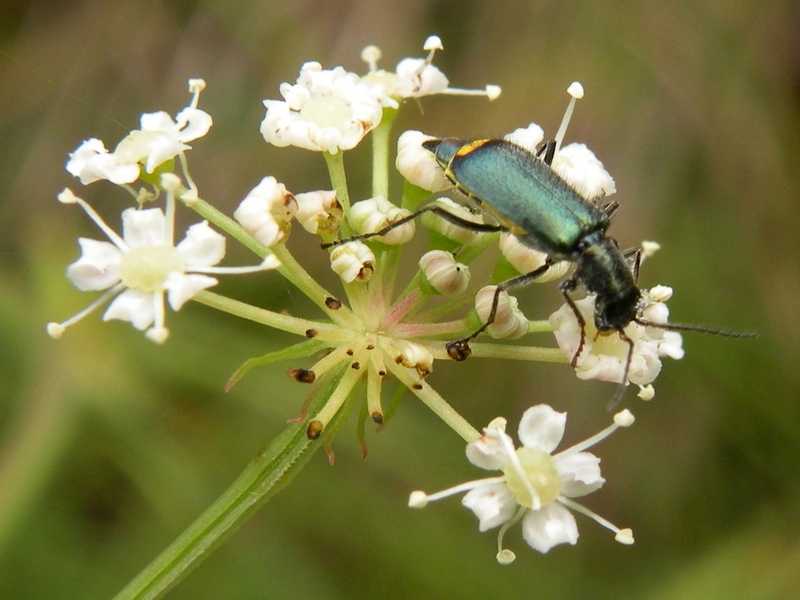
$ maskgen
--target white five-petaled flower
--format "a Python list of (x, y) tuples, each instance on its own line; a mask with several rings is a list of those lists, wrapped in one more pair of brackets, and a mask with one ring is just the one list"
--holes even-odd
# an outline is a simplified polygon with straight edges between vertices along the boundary
[(340, 150), (348, 150), (354, 148), (366, 134), (380, 123), (382, 116), (379, 88), (364, 83), (358, 75), (348, 72), (342, 67), (326, 70), (317, 62), (307, 62), (301, 68), (296, 84), (282, 83), (279, 89), (284, 101), (265, 100), (266, 115), (259, 129), (267, 142), (279, 147), (292, 145), (314, 151), (323, 151), (334, 155)]
[(382, 93), (381, 101), (384, 106), (398, 108), (400, 100), (444, 93), (454, 95), (481, 95), (493, 100), (500, 95), (501, 89), (494, 85), (487, 85), (484, 90), (470, 90), (450, 88), (448, 79), (432, 62), (436, 51), (443, 49), (441, 39), (434, 35), (427, 38), (423, 47), (430, 54), (425, 58), (405, 58), (398, 63), (394, 72), (388, 72), (377, 67), (377, 63), (381, 56), (381, 50), (375, 45), (364, 47), (361, 57), (369, 66), (369, 73), (362, 77), (362, 81), (379, 87)]
[[(567, 303), (549, 317), (557, 342), (566, 356), (572, 359), (583, 342), (583, 347), (576, 363), (576, 374), (581, 379), (593, 379), (618, 383), (622, 383), (629, 346), (614, 330), (604, 335), (598, 335), (594, 324), (594, 294), (574, 302), (586, 322), (584, 335), (571, 307)], [(630, 322), (624, 329), (625, 335), (634, 343), (627, 376), (627, 381), (640, 387), (639, 397), (651, 399), (654, 393), (651, 383), (659, 374), (662, 366), (661, 357), (668, 356), (674, 359), (681, 359), (684, 355), (681, 333)], [(672, 289), (666, 286), (656, 286), (650, 290), (642, 290), (643, 303), (639, 313), (640, 320), (660, 325), (667, 325), (669, 312), (665, 302), (672, 296)]]
[(633, 423), (633, 415), (626, 409), (615, 415), (613, 424), (594, 436), (566, 450), (553, 454), (563, 436), (567, 414), (557, 412), (543, 403), (526, 410), (521, 419), (518, 432), (522, 447), (515, 448), (513, 441), (505, 432), (506, 420), (500, 417), (492, 421), (479, 439), (467, 445), (466, 454), (471, 463), (483, 469), (501, 471), (501, 475), (470, 482), (430, 495), (418, 491), (411, 494), (409, 506), (420, 509), (430, 501), (467, 491), (461, 503), (474, 512), (479, 520), (479, 530), (485, 531), (502, 525), (498, 537), (498, 561), (506, 565), (514, 560), (515, 554), (502, 546), (504, 534), (510, 526), (522, 519), (523, 537), (531, 547), (543, 553), (562, 543), (576, 544), (578, 537), (577, 524), (569, 509), (589, 516), (616, 534), (616, 540), (624, 544), (633, 544), (632, 530), (619, 528), (570, 499), (586, 495), (600, 488), (605, 481), (600, 472), (600, 459), (585, 450), (602, 440), (620, 427), (627, 427)]
[(199, 291), (215, 285), (218, 280), (208, 274), (253, 272), (277, 267), (278, 263), (272, 255), (257, 267), (229, 268), (215, 267), (225, 255), (225, 237), (211, 229), (206, 221), (190, 226), (184, 239), (176, 245), (173, 241), (174, 207), (173, 193), (169, 192), (166, 216), (161, 209), (127, 209), (122, 214), (123, 232), (121, 236), (111, 229), (87, 203), (65, 189), (58, 197), (63, 203), (80, 205), (108, 237), (110, 242), (79, 238), (82, 256), (67, 268), (67, 277), (82, 291), (106, 291), (103, 295), (88, 307), (64, 323), (48, 323), (48, 333), (58, 339), (66, 328), (110, 300), (110, 304), (104, 315), (104, 320), (118, 319), (128, 321), (137, 329), (146, 331), (147, 337), (158, 343), (165, 342), (169, 334), (165, 324), (164, 296), (174, 310), (178, 310)]
[(72, 153), (66, 167), (71, 174), (80, 178), (82, 184), (87, 184), (103, 179), (119, 184), (132, 183), (140, 176), (140, 166), (149, 174), (162, 164), (189, 149), (187, 143), (205, 135), (212, 125), (212, 118), (208, 113), (197, 108), (200, 93), (206, 84), (201, 79), (189, 80), (189, 88), (193, 95), (191, 104), (179, 112), (175, 120), (165, 111), (143, 114), (140, 119), (141, 129), (133, 131), (118, 144), (113, 153), (109, 153), (102, 141), (95, 138), (85, 141)]

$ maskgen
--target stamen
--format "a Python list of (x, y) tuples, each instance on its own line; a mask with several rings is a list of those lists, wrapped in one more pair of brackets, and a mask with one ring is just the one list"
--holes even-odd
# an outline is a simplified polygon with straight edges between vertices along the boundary
[(474, 89), (467, 89), (447, 87), (443, 92), (451, 95), (474, 96), (486, 96), (490, 101), (494, 100), (501, 95), (502, 91), (500, 86), (488, 84), (484, 90)]
[(381, 51), (376, 45), (368, 45), (361, 51), (361, 59), (367, 63), (370, 72), (374, 72), (377, 71), (377, 63), (383, 55)]
[(175, 211), (175, 196), (174, 191), (168, 190), (165, 205), (164, 236), (165, 244), (174, 247), (174, 233)]
[(428, 50), (430, 53), (428, 58), (426, 62), (430, 64), (433, 58), (434, 52), (437, 50), (443, 50), (443, 45), (439, 36), (431, 35), (426, 40), (423, 46), (423, 50)]
[[(68, 203), (77, 203), (106, 235), (119, 249), (124, 251), (128, 249), (128, 246), (120, 236), (108, 226), (96, 211), (85, 201), (79, 197), (74, 195), (71, 191), (66, 189), (57, 197), (61, 202)], [(65, 198), (70, 200), (66, 202)]]
[(564, 497), (559, 497), (558, 501), (566, 507), (576, 512), (578, 512), (594, 520), (598, 523), (616, 534), (615, 537), (616, 541), (626, 545), (632, 545), (634, 541), (632, 530), (628, 528), (621, 529), (614, 525), (609, 521), (598, 515), (584, 506)]
[(55, 339), (59, 339), (67, 327), (73, 325), (98, 308), (103, 305), (125, 288), (124, 284), (120, 283), (109, 289), (85, 308), (75, 315), (66, 321), (59, 323), (52, 322), (47, 324), (47, 331), (49, 335)]
[(614, 423), (593, 436), (552, 456), (556, 457), (569, 456), (580, 452), (589, 448), (598, 443), (610, 435), (620, 427), (629, 427), (634, 421), (634, 416), (627, 408), (614, 415)]
[(191, 206), (197, 202), (199, 198), (198, 189), (191, 176), (188, 169), (188, 162), (185, 156), (185, 153), (182, 152), (177, 155), (180, 162), (182, 171), (187, 182), (188, 190), (181, 195), (180, 198), (187, 206)]
[(167, 340), (169, 336), (169, 330), (165, 327), (154, 327), (149, 329), (145, 332), (145, 336), (152, 341), (160, 345), (164, 344)]
[(189, 107), (196, 109), (199, 101), (199, 95), (201, 91), (205, 89), (206, 83), (203, 79), (199, 78), (189, 79), (188, 86), (189, 84), (189, 92), (193, 94), (193, 97)]
[(527, 510), (525, 507), (520, 506), (514, 516), (501, 526), (500, 530), (498, 532), (498, 552), (496, 556), (497, 562), (504, 565), (509, 564), (515, 560), (516, 556), (513, 551), (503, 548), (503, 540), (506, 532), (519, 521)]
[[(431, 494), (426, 494), (421, 491), (416, 491), (412, 493), (409, 502), (409, 506), (413, 508), (423, 508), (427, 503), (464, 492), (468, 492), (475, 488), (490, 484), (499, 483), (503, 483), (505, 478), (501, 476), (481, 479), (463, 483), (453, 487)], [(425, 495), (425, 502), (421, 505), (412, 505), (412, 500), (420, 501), (420, 494)]]
[(567, 90), (571, 97), (571, 98), (559, 128), (556, 134), (555, 139), (556, 144), (555, 151), (558, 152), (562, 143), (577, 100), (583, 97), (584, 93), (582, 85), (576, 81), (569, 86)]

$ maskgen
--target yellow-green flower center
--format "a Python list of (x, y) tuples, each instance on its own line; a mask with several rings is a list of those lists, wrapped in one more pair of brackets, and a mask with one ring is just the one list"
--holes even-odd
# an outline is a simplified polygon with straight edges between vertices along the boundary
[(307, 121), (310, 121), (321, 127), (332, 127), (337, 129), (341, 129), (342, 125), (350, 121), (352, 117), (349, 103), (342, 99), (335, 97), (326, 96), (312, 99), (305, 103), (300, 111), (301, 118)]
[(163, 289), (163, 284), (171, 273), (176, 272), (184, 273), (185, 267), (184, 259), (172, 245), (160, 245), (156, 246), (144, 245), (131, 248), (123, 254), (119, 270), (119, 275), (122, 282), (127, 288), (148, 292), (153, 292)]
[(521, 467), (521, 472), (512, 464), (503, 469), (506, 479), (506, 484), (515, 497), (518, 504), (530, 508), (534, 506), (531, 488), (536, 494), (541, 506), (549, 505), (560, 495), (561, 483), (553, 457), (545, 452), (523, 446), (515, 451)]

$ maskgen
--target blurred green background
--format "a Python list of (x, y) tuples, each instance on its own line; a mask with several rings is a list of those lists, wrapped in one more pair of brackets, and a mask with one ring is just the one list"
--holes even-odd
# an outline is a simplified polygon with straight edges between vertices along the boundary
[[(175, 599), (296, 598), (797, 598), (800, 591), (800, 407), (797, 316), (800, 198), (800, 5), (790, 1), (590, 1), (394, 2), (73, 0), (64, 2), (6, 0), (0, 4), (0, 555), (0, 598), (110, 598), (232, 482), (252, 455), (298, 414), (306, 389), (283, 375), (287, 365), (258, 369), (225, 395), (221, 386), (245, 358), (279, 347), (287, 339), (191, 304), (168, 320), (173, 338), (158, 348), (125, 323), (102, 324), (96, 314), (55, 342), (44, 335), (44, 323), (69, 317), (90, 301), (63, 277), (64, 267), (78, 256), (76, 236), (99, 236), (79, 209), (58, 204), (54, 196), (67, 184), (117, 222), (121, 196), (102, 183), (82, 188), (62, 169), (68, 153), (87, 137), (101, 137), (112, 148), (147, 110), (177, 111), (187, 104), (186, 79), (201, 76), (209, 83), (200, 105), (214, 116), (215, 126), (189, 156), (202, 195), (228, 213), (263, 176), (273, 174), (295, 192), (329, 186), (320, 155), (266, 146), (258, 132), (264, 98), (277, 98), (280, 81), (293, 81), (307, 59), (364, 72), (359, 50), (372, 42), (384, 50), (383, 67), (391, 69), (404, 56), (421, 56), (424, 38), (436, 32), (446, 45), (435, 61), (457, 87), (501, 84), (504, 94), (491, 106), (483, 99), (430, 98), (406, 106), (397, 126), (448, 136), (497, 136), (536, 120), (552, 136), (566, 106), (566, 85), (580, 79), (586, 89), (566, 139), (588, 143), (616, 179), (621, 207), (611, 231), (624, 248), (655, 238), (664, 250), (642, 268), (642, 285), (669, 284), (677, 290), (670, 304), (674, 321), (759, 330), (758, 340), (736, 340), (688, 333), (684, 361), (667, 363), (650, 404), (627, 395), (638, 422), (597, 448), (608, 483), (585, 504), (636, 535), (634, 547), (619, 546), (609, 533), (579, 515), (580, 544), (540, 555), (525, 547), (517, 527), (506, 540), (519, 557), (509, 568), (495, 564), (495, 535), (478, 533), (475, 518), (454, 498), (415, 512), (405, 508), (410, 489), (433, 491), (481, 475), (464, 460), (462, 443), (410, 395), (383, 432), (368, 432), (369, 456), (363, 461), (351, 425), (336, 439), (334, 468), (319, 453), (301, 475), (168, 596)], [(438, 363), (429, 381), (479, 428), (501, 413), (515, 426), (524, 407), (543, 401), (570, 412), (565, 443), (579, 441), (606, 425), (612, 385), (577, 381), (564, 366), (471, 360), (468, 365)], [(300, 294), (269, 274), (226, 281), (219, 290), (265, 306), (311, 315)], [(544, 317), (561, 303), (554, 284), (520, 292), (531, 317)], [(347, 167), (355, 198), (365, 197), (369, 188), (355, 152)], [(295, 251), (329, 279), (324, 252), (295, 243)], [(231, 245), (229, 265), (253, 261)]]

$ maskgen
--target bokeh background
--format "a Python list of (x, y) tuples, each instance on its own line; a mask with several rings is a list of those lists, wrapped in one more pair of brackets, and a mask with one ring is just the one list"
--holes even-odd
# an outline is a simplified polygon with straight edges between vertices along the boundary
[[(478, 533), (474, 517), (455, 498), (416, 512), (405, 508), (410, 489), (435, 490), (481, 475), (464, 460), (461, 441), (409, 395), (384, 431), (368, 434), (369, 456), (363, 460), (351, 425), (335, 440), (336, 464), (331, 468), (321, 452), (299, 477), (171, 592), (169, 598), (637, 598), (798, 598), (800, 581), (800, 390), (797, 383), (800, 210), (800, 7), (796, 2), (740, 0), (659, 1), (315, 1), (4, 0), (0, 13), (0, 598), (110, 598), (229, 485), (251, 457), (297, 414), (307, 390), (284, 375), (286, 365), (258, 369), (225, 395), (221, 386), (245, 358), (279, 347), (287, 339), (193, 304), (169, 318), (173, 338), (158, 348), (125, 323), (102, 324), (96, 314), (55, 342), (44, 335), (44, 324), (70, 316), (90, 301), (63, 277), (64, 267), (78, 256), (76, 237), (98, 235), (80, 210), (56, 203), (56, 193), (69, 184), (117, 223), (120, 199), (100, 183), (83, 189), (62, 169), (68, 153), (87, 137), (100, 137), (111, 147), (149, 110), (176, 112), (187, 104), (186, 79), (201, 76), (209, 83), (200, 105), (214, 116), (215, 126), (189, 155), (202, 195), (229, 212), (264, 175), (273, 174), (295, 192), (328, 187), (322, 157), (298, 150), (269, 148), (258, 133), (265, 98), (277, 98), (280, 81), (292, 81), (306, 59), (364, 72), (359, 50), (372, 42), (383, 48), (386, 69), (405, 56), (421, 56), (424, 38), (436, 32), (446, 45), (435, 61), (457, 87), (503, 86), (503, 95), (491, 105), (482, 99), (429, 98), (407, 106), (397, 126), (456, 136), (497, 136), (536, 120), (552, 135), (566, 106), (565, 87), (576, 78), (586, 87), (567, 138), (588, 143), (616, 178), (621, 206), (611, 231), (624, 248), (655, 238), (664, 250), (642, 268), (642, 285), (669, 284), (677, 290), (670, 304), (674, 321), (758, 330), (757, 340), (736, 340), (697, 334), (685, 335), (686, 359), (667, 363), (651, 403), (627, 396), (638, 422), (598, 447), (608, 484), (585, 503), (620, 526), (633, 527), (637, 544), (624, 548), (606, 531), (579, 515), (580, 542), (542, 556), (526, 548), (517, 528), (506, 539), (519, 558), (508, 568), (495, 564), (495, 535)], [(612, 385), (578, 381), (565, 366), (471, 360), (468, 365), (438, 363), (430, 381), (477, 427), (502, 413), (515, 425), (523, 408), (542, 401), (570, 412), (566, 443), (578, 441), (606, 425)], [(228, 279), (220, 290), (262, 305), (303, 314), (308, 307), (278, 276)], [(529, 316), (544, 317), (561, 303), (553, 284), (521, 292)], [(321, 277), (329, 277), (324, 254), (297, 235), (294, 248)], [(357, 150), (347, 163), (354, 198), (369, 193)], [(230, 265), (253, 260), (231, 244)]]

